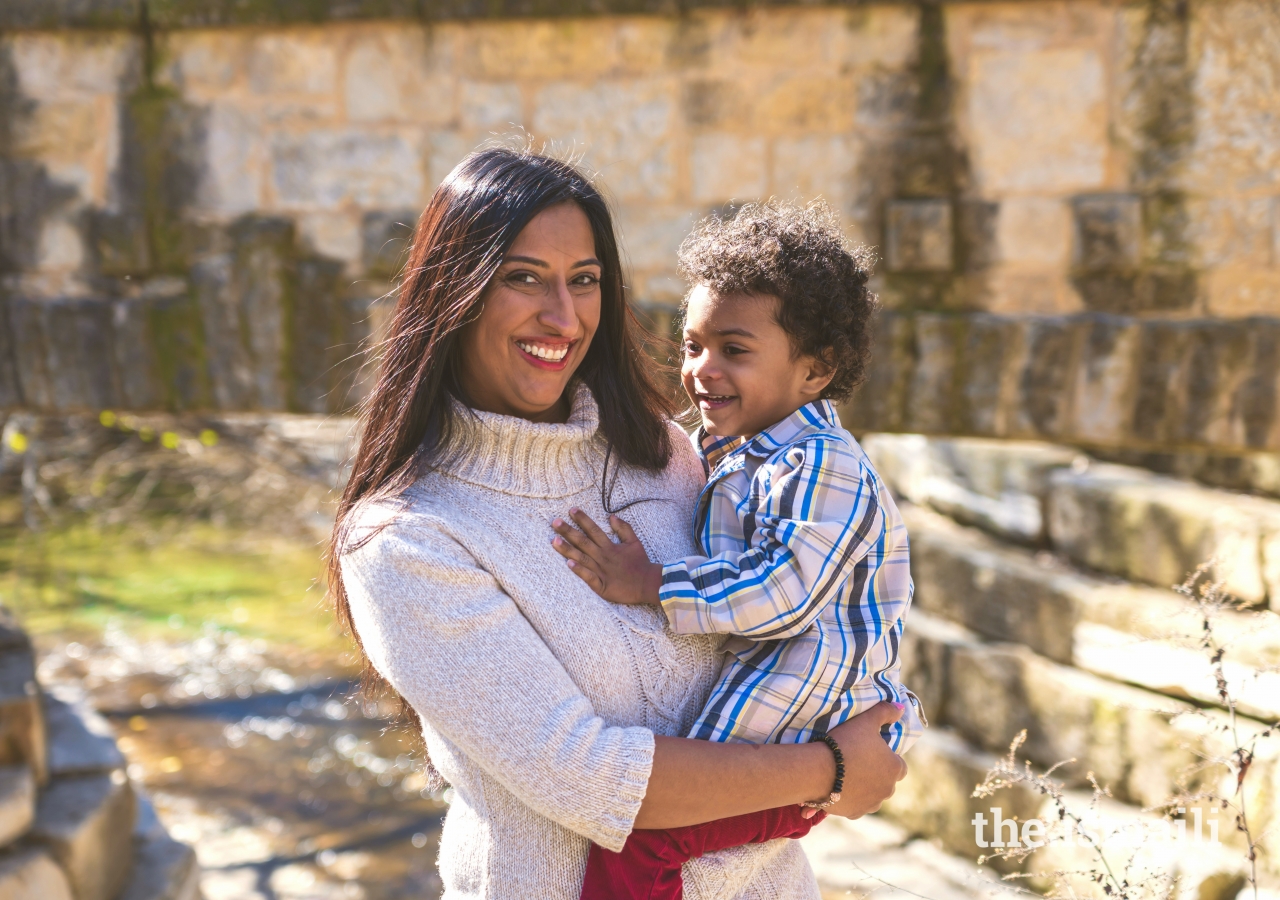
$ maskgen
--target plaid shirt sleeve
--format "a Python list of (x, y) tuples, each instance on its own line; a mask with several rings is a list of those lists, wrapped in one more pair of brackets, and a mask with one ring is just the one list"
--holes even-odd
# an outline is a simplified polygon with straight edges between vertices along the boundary
[(881, 537), (886, 524), (873, 479), (865, 464), (841, 441), (818, 437), (787, 448), (777, 460), (762, 465), (763, 497), (753, 514), (754, 526), (745, 551), (677, 560), (664, 566), (660, 600), (673, 630), (678, 633), (728, 633), (755, 640), (786, 639), (804, 632), (828, 604), (836, 600), (853, 567)]

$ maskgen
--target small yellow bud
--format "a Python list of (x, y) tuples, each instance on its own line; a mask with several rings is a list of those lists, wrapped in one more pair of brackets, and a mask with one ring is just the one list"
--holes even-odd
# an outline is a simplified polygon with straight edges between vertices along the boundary
[(117, 415), (112, 410), (104, 410), (100, 413), (99, 418), (100, 424), (108, 428), (112, 427), (117, 423), (118, 419)]
[(28, 440), (26, 436), (20, 432), (15, 432), (11, 433), (8, 439), (8, 445), (14, 453), (24, 453), (28, 447)]
[(179, 437), (177, 433), (170, 431), (164, 431), (161, 436), (161, 443), (164, 448), (169, 449), (176, 449), (179, 444)]
[(155, 437), (155, 433), (153, 429), (146, 426), (144, 426), (139, 429), (139, 437), (145, 442), (151, 442)]
[(201, 444), (207, 447), (211, 447), (217, 444), (219, 439), (218, 435), (213, 429), (203, 429), (199, 435), (199, 440)]

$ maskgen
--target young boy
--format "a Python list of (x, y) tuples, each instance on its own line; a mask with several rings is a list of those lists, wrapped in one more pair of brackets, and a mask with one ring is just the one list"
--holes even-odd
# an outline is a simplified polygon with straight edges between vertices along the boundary
[[(616, 544), (580, 510), (569, 511), (580, 530), (556, 519), (554, 543), (576, 573), (602, 597), (618, 604), (660, 604), (675, 633), (728, 633), (723, 671), (689, 738), (757, 743), (822, 741), (828, 730), (884, 700), (904, 710), (883, 734), (894, 752), (905, 753), (926, 725), (917, 700), (899, 681), (899, 644), (912, 593), (906, 529), (890, 495), (852, 435), (842, 428), (833, 402), (845, 398), (865, 373), (875, 301), (867, 288), (869, 256), (844, 240), (834, 215), (824, 206), (794, 207), (772, 202), (745, 206), (732, 219), (708, 218), (680, 246), (680, 271), (693, 286), (685, 301), (682, 383), (703, 421), (694, 441), (709, 478), (696, 506), (694, 528), (703, 555), (653, 564), (628, 524), (614, 515), (609, 522), (621, 541)], [(680, 864), (705, 852), (782, 837), (801, 837), (823, 814), (795, 806), (675, 830), (633, 832), (620, 854), (592, 846), (582, 898), (679, 898), (682, 894)]]

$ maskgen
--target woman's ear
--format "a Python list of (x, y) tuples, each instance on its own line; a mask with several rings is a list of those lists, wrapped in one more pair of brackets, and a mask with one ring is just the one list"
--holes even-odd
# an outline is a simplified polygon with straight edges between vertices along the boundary
[(819, 398), (833, 378), (837, 368), (832, 357), (832, 352), (829, 348), (820, 356), (810, 356), (805, 358), (805, 372), (801, 390), (806, 397)]

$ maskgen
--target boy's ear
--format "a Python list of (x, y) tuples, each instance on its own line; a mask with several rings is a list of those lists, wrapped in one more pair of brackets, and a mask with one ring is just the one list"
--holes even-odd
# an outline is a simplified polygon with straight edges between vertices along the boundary
[(820, 396), (832, 380), (836, 371), (836, 367), (830, 350), (826, 350), (821, 356), (807, 357), (806, 362), (807, 367), (803, 384), (804, 392), (816, 398)]

